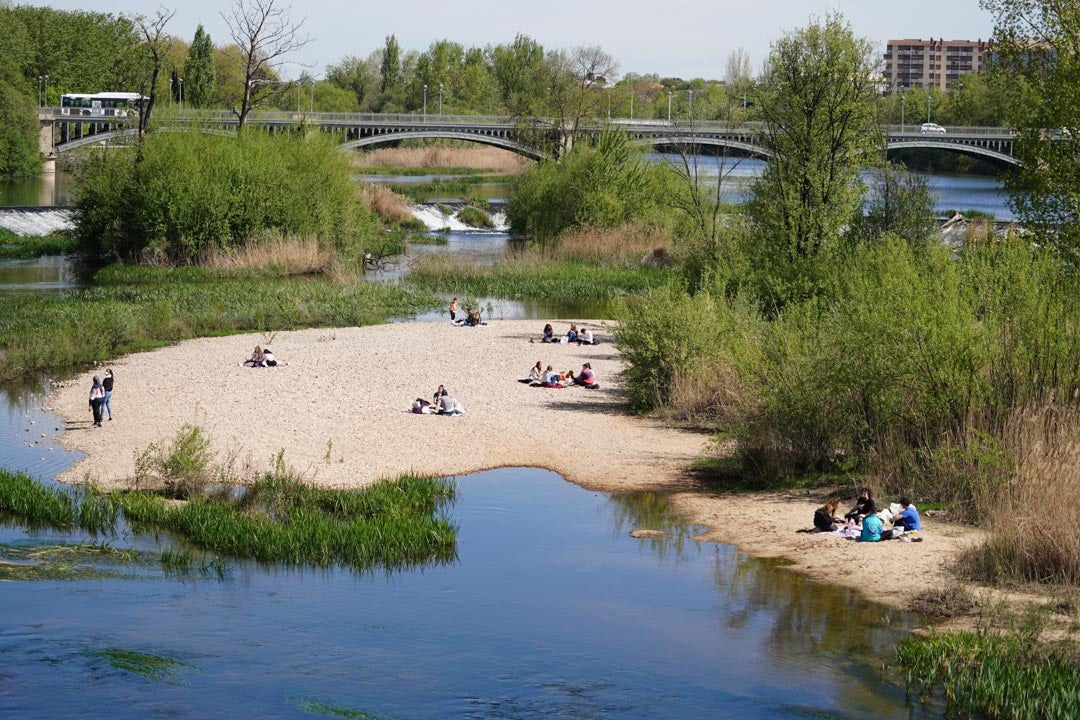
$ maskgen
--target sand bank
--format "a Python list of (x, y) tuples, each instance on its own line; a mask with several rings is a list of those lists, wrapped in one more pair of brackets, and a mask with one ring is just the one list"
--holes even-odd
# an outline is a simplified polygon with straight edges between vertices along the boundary
[[(826, 581), (856, 587), (872, 598), (903, 608), (911, 594), (947, 583), (951, 561), (980, 536), (972, 529), (925, 520), (924, 542), (863, 544), (832, 537), (796, 534), (795, 529), (808, 526), (820, 499), (797, 494), (715, 495), (701, 492), (687, 472), (689, 464), (707, 451), (708, 437), (631, 414), (618, 373), (624, 365), (607, 329), (585, 320), (602, 342), (595, 347), (535, 343), (544, 321), (499, 321), (480, 328), (453, 327), (447, 323), (413, 323), (199, 339), (119, 359), (109, 365), (115, 369), (114, 420), (92, 430), (87, 401), (92, 372), (80, 376), (49, 396), (49, 408), (66, 419), (61, 444), (87, 455), (60, 478), (73, 483), (89, 477), (107, 487), (125, 486), (133, 475), (135, 454), (151, 443), (171, 439), (184, 423), (197, 424), (209, 434), (219, 458), (256, 470), (268, 468), (278, 452), (310, 482), (330, 486), (360, 486), (409, 471), (452, 476), (505, 465), (548, 468), (587, 488), (612, 491), (651, 490), (673, 492), (677, 508), (696, 522), (713, 527), (704, 539), (730, 542), (755, 555), (788, 557), (799, 570)], [(535, 389), (517, 382), (537, 360), (561, 370), (577, 370), (590, 361), (602, 388)], [(406, 411), (414, 397), (429, 398), (441, 383), (467, 408), (464, 417), (420, 416)], [(254, 370), (240, 365), (256, 344), (269, 345), (287, 366)], [(556, 322), (556, 332), (566, 330), (568, 322)]]

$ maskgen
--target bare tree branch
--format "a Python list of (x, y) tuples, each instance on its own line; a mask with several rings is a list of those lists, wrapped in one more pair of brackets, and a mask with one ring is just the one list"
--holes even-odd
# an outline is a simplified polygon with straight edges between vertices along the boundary
[(140, 81), (140, 94), (146, 98), (139, 111), (137, 159), (141, 159), (143, 144), (156, 100), (158, 81), (163, 62), (163, 58), (170, 37), (164, 30), (177, 11), (160, 7), (151, 18), (139, 14), (130, 18), (144, 40), (146, 49), (150, 57), (149, 77), (143, 75)]
[(301, 49), (311, 41), (310, 35), (300, 34), (305, 20), (293, 21), (289, 12), (291, 8), (277, 6), (277, 0), (235, 0), (233, 7), (228, 13), (222, 12), (222, 16), (229, 28), (231, 38), (238, 49), (236, 59), (244, 77), (243, 94), (239, 110), (235, 110), (242, 131), (250, 112), (268, 98), (283, 91), (274, 87), (279, 69), (287, 63), (286, 56)]

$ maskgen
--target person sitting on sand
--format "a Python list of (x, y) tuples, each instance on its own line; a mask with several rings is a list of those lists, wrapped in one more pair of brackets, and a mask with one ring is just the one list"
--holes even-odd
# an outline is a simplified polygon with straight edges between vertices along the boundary
[(265, 348), (263, 351), (263, 367), (273, 367), (278, 365), (278, 362), (274, 356), (270, 348)]
[(257, 345), (251, 357), (246, 361), (243, 364), (250, 367), (263, 367), (264, 353), (261, 347)]
[(564, 385), (571, 384), (575, 379), (575, 373), (571, 370), (567, 370), (567, 371), (559, 373), (560, 383)]
[(591, 368), (591, 364), (587, 362), (583, 364), (581, 372), (573, 379), (573, 383), (590, 389), (599, 389), (595, 374)]
[(544, 387), (553, 388), (561, 388), (562, 386), (560, 373), (554, 371), (552, 366), (548, 365), (541, 378), (541, 383)]
[(842, 519), (835, 516), (840, 505), (840, 501), (838, 497), (832, 497), (827, 503), (815, 511), (813, 521), (815, 528), (822, 532), (831, 532), (839, 529), (839, 524), (843, 523)]
[(437, 406), (439, 402), (442, 397), (447, 395), (448, 393), (444, 386), (445, 385), (440, 384), (434, 394), (432, 404)]
[(467, 307), (466, 310), (466, 316), (465, 325), (472, 326), (478, 326), (482, 324), (481, 312), (480, 308), (475, 310)]
[(572, 343), (578, 341), (578, 332), (576, 324), (571, 324), (570, 328), (566, 335), (566, 343)]
[(435, 411), (431, 403), (421, 398), (417, 398), (412, 405), (411, 412), (417, 414), (430, 414)]
[(908, 497), (901, 497), (899, 502), (903, 510), (892, 518), (893, 528), (882, 535), (882, 539), (893, 539), (909, 533), (918, 533), (921, 529), (921, 520), (917, 510)]
[(551, 343), (555, 342), (553, 334), (553, 326), (549, 323), (544, 326), (541, 342), (544, 343)]
[(860, 491), (856, 506), (849, 511), (845, 516), (845, 521), (852, 521), (857, 525), (865, 516), (876, 514), (877, 510), (876, 504), (872, 496), (872, 491), (867, 487), (863, 487)]
[(882, 540), (882, 532), (883, 524), (879, 517), (875, 514), (871, 513), (863, 519), (862, 530), (858, 540), (861, 542), (877, 542)]
[(439, 399), (437, 415), (463, 415), (465, 411), (462, 405), (452, 396), (445, 394)]
[(535, 365), (531, 368), (527, 377), (518, 381), (520, 382), (528, 384), (540, 383), (543, 373), (541, 361), (537, 361)]
[(580, 332), (578, 336), (578, 341), (579, 345), (593, 345), (595, 340), (591, 331), (584, 327), (583, 327)]

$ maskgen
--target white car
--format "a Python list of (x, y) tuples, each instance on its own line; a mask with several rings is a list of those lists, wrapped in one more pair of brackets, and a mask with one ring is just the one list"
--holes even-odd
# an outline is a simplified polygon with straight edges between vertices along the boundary
[(945, 134), (947, 129), (937, 124), (928, 122), (921, 125), (920, 128), (920, 132), (924, 134)]

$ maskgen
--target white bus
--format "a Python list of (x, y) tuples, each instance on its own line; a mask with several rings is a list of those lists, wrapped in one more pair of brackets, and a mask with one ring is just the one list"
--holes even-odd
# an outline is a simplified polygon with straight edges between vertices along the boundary
[(61, 96), (61, 115), (112, 117), (124, 117), (130, 113), (137, 113), (144, 98), (139, 93), (115, 92), (106, 92), (93, 94), (65, 94)]

